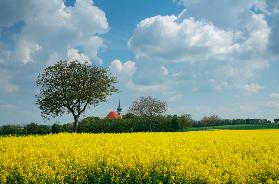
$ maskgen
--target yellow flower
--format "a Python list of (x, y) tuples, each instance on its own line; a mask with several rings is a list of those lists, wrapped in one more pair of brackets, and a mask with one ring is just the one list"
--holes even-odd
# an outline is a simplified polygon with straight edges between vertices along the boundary
[(110, 182), (115, 183), (184, 183), (188, 182), (227, 183), (279, 183), (279, 130), (226, 130), (222, 131), (211, 131), (168, 133), (141, 133), (119, 134), (74, 134), (64, 133), (52, 135), (19, 137), (0, 137), (0, 183), (67, 183), (71, 182), (78, 183), (96, 183), (101, 182), (106, 183)]

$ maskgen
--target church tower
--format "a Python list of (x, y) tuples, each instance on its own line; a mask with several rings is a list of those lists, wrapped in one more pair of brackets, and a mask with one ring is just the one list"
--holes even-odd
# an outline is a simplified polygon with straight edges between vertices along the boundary
[(119, 101), (119, 104), (117, 108), (117, 112), (120, 116), (122, 109), (120, 103), (120, 99)]

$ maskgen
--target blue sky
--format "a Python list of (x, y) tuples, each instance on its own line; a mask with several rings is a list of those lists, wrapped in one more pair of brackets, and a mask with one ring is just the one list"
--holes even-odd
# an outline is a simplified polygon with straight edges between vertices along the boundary
[(87, 61), (102, 66), (109, 67), (113, 74), (118, 77), (120, 93), (115, 94), (108, 98), (106, 102), (96, 107), (87, 110), (85, 116), (97, 116), (104, 117), (110, 110), (115, 110), (120, 98), (125, 113), (133, 101), (139, 97), (150, 95), (168, 102), (168, 114), (179, 114), (190, 113), (195, 120), (213, 114), (217, 114), (224, 118), (265, 118), (269, 119), (278, 118), (279, 110), (279, 3), (275, 0), (237, 0), (233, 1), (217, 0), (208, 1), (204, 0), (118, 0), (89, 0), (47, 1), (29, 0), (25, 1), (9, 0), (1, 0), (0, 5), (0, 124), (13, 123), (25, 123), (34, 122), (48, 124), (58, 121), (63, 122), (72, 122), (71, 114), (45, 121), (41, 118), (39, 109), (35, 104), (35, 95), (38, 91), (35, 85), (37, 75), (46, 67), (53, 64), (60, 59)]

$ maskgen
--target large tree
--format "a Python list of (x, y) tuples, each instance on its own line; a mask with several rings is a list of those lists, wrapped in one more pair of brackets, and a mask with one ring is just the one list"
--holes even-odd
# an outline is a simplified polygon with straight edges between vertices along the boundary
[(201, 121), (202, 123), (205, 127), (207, 126), (211, 126), (218, 125), (218, 124), (222, 119), (217, 115), (212, 115), (210, 116), (206, 117), (208, 116), (203, 117)]
[(81, 63), (77, 61), (73, 61), (69, 62), (60, 60), (55, 64), (46, 68), (43, 72), (39, 74), (38, 78), (36, 83), (40, 91), (38, 95), (36, 95), (37, 99), (36, 105), (38, 104), (43, 118), (61, 116), (62, 114), (69, 113), (73, 115), (74, 121), (74, 131), (76, 131), (81, 114), (85, 112), (86, 108), (91, 105), (95, 107), (101, 102), (106, 101), (106, 98), (114, 92), (119, 91), (116, 87), (117, 80), (116, 77), (112, 76), (108, 69), (89, 64), (90, 63)]
[(131, 107), (129, 107), (128, 112), (145, 119), (148, 120), (149, 124), (150, 131), (152, 131), (152, 129), (154, 122), (153, 123), (154, 117), (155, 117), (162, 114), (166, 112), (167, 108), (167, 103), (156, 98), (150, 97), (152, 96), (149, 96), (145, 97), (140, 97), (139, 99), (134, 101)]

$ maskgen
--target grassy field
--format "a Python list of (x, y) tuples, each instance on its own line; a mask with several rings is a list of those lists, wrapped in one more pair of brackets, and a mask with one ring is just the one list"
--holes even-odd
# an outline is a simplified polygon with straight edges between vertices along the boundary
[(279, 129), (279, 124), (246, 124), (240, 124), (238, 125), (224, 125), (208, 127), (193, 127), (186, 130), (184, 131), (192, 131), (209, 130), (251, 130), (268, 129)]
[(12, 137), (0, 137), (0, 183), (244, 183), (279, 182), (279, 130), (221, 130), (219, 131), (200, 131), (168, 133), (142, 133), (108, 134), (68, 134), (70, 133), (40, 136)]

